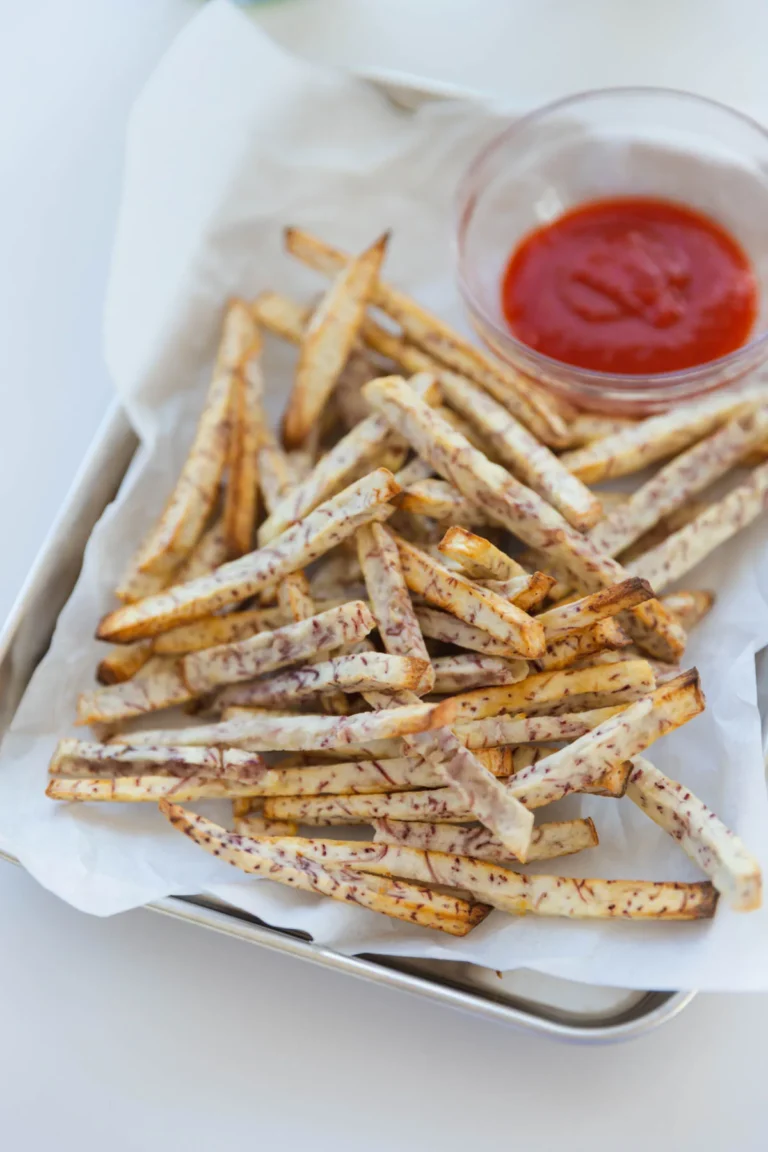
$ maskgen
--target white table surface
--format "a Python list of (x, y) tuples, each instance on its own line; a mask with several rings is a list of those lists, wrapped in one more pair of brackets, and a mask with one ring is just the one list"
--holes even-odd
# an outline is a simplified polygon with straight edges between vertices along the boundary
[[(84, 917), (60, 903), (16, 869), (0, 864), (0, 1126), (4, 1148), (121, 1151), (208, 1147), (223, 1140), (274, 1141), (279, 1149), (456, 1149), (499, 1141), (526, 1152), (566, 1144), (573, 1149), (764, 1149), (768, 1138), (762, 1091), (768, 996), (704, 996), (663, 1031), (620, 1049), (579, 1050), (524, 1036), (139, 911), (107, 922)], [(100, 312), (120, 184), (122, 135), (129, 105), (165, 46), (198, 6), (190, 0), (0, 0), (0, 335), (4, 413), (0, 428), (0, 613), (6, 614), (111, 396), (100, 348)], [(297, 51), (340, 66), (391, 69), (510, 94), (522, 107), (574, 89), (613, 83), (658, 83), (694, 89), (768, 114), (768, 74), (764, 66), (768, 5), (755, 2), (573, 0), (287, 0), (254, 10), (269, 31)]]

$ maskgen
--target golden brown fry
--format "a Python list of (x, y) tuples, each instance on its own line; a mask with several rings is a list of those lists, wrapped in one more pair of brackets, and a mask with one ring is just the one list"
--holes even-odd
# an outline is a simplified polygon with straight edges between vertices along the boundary
[(257, 814), (245, 816), (234, 816), (234, 830), (237, 835), (249, 837), (260, 836), (295, 836), (298, 832), (298, 826), (295, 822), (269, 820)]
[(387, 891), (370, 886), (364, 878), (348, 870), (340, 869), (330, 872), (318, 864), (309, 865), (306, 860), (299, 861), (287, 847), (278, 859), (266, 844), (249, 837), (234, 835), (201, 816), (189, 813), (179, 806), (161, 800), (160, 810), (170, 823), (210, 853), (248, 873), (259, 874), (301, 890), (310, 891), (427, 927), (436, 928), (458, 936), (464, 935), (485, 916), (486, 909), (455, 898), (439, 895), (427, 889), (402, 883)]
[(547, 642), (551, 642), (573, 632), (588, 628), (605, 618), (612, 617), (653, 597), (653, 590), (647, 581), (636, 578), (630, 578), (622, 582), (563, 605), (556, 606), (537, 617), (544, 629)]
[(263, 420), (261, 401), (263, 386), (259, 361), (261, 346), (260, 341), (251, 346), (249, 354), (235, 380), (232, 399), (232, 422), (228, 462), (229, 466), (224, 501), (223, 526), (232, 557), (243, 555), (252, 549), (257, 515), (258, 483), (257, 466), (261, 425)]
[(370, 247), (341, 270), (311, 318), (303, 336), (295, 380), (284, 418), (283, 433), (286, 446), (290, 448), (301, 447), (314, 427), (348, 359), (363, 319), (368, 298), (375, 283), (386, 251), (389, 234), (384, 234)]
[(483, 629), (518, 655), (534, 657), (541, 654), (545, 647), (542, 630), (535, 620), (520, 609), (462, 576), (452, 572), (439, 562), (400, 537), (395, 536), (404, 578), (410, 590), (423, 596), (427, 601), (447, 610), (463, 621)]
[(203, 534), (189, 555), (181, 564), (174, 576), (173, 583), (180, 583), (195, 579), (212, 571), (232, 557), (222, 518), (217, 518)]
[(153, 654), (153, 643), (150, 639), (112, 648), (100, 662), (97, 668), (96, 678), (102, 685), (109, 685), (118, 684), (132, 679), (146, 664)]
[(478, 526), (492, 523), (482, 508), (468, 500), (451, 484), (443, 480), (432, 478), (412, 483), (398, 498), (398, 506), (402, 511), (455, 525)]
[(583, 698), (599, 695), (608, 705), (628, 702), (651, 691), (655, 686), (655, 679), (647, 661), (640, 659), (598, 667), (536, 673), (514, 684), (479, 689), (454, 697), (448, 702), (451, 714), (456, 722), (495, 716), (500, 713), (542, 711), (556, 705), (568, 705), (570, 711), (575, 711)]
[[(609, 617), (582, 631), (570, 633), (548, 644), (543, 656), (530, 662), (531, 671), (553, 671), (573, 666), (583, 659), (588, 665), (598, 661), (586, 658), (600, 654), (604, 655), (607, 648), (612, 662), (617, 662), (627, 658), (621, 651), (612, 651), (616, 649), (625, 649), (631, 642), (615, 619)], [(637, 657), (641, 657), (641, 653), (636, 652)]]
[(288, 530), (268, 546), (219, 568), (212, 574), (108, 614), (99, 625), (98, 637), (125, 642), (156, 635), (176, 625), (205, 617), (219, 608), (240, 602), (286, 574), (305, 566), (351, 535), (364, 523), (385, 519), (391, 514), (392, 506), (389, 502), (398, 490), (394, 477), (383, 468), (364, 478), (318, 508), (301, 523)]
[(195, 694), (185, 679), (179, 657), (153, 656), (144, 666), (139, 675), (127, 681), (80, 693), (77, 702), (76, 725), (110, 724), (155, 711), (177, 706), (193, 699)]
[(438, 547), (441, 553), (460, 564), (471, 578), (483, 580), (487, 579), (506, 580), (526, 575), (524, 568), (489, 541), (460, 527), (452, 527), (447, 530)]
[(433, 660), (432, 665), (435, 677), (433, 691), (438, 694), (452, 694), (482, 687), (514, 684), (528, 676), (528, 662), (521, 660), (481, 655), (470, 653), (462, 653), (461, 655), (441, 657)]
[[(489, 830), (479, 824), (463, 827), (452, 824), (431, 823), (379, 819), (373, 821), (375, 830), (374, 843), (400, 845), (431, 852), (470, 857), (502, 865), (514, 865), (520, 862)], [(598, 845), (598, 838), (593, 821), (589, 819), (576, 819), (546, 823), (534, 827), (527, 857), (527, 863), (573, 854)]]
[(675, 838), (685, 852), (712, 881), (716, 889), (724, 895), (731, 907), (742, 912), (760, 908), (762, 899), (762, 877), (759, 862), (748, 853), (740, 839), (705, 805), (685, 787), (676, 781), (669, 779), (644, 758), (638, 756), (634, 763), (626, 795), (657, 824)]

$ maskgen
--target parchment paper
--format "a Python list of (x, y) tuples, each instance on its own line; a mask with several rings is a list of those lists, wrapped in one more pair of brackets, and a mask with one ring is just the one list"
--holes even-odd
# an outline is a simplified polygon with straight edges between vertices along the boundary
[[(692, 925), (586, 924), (492, 915), (465, 940), (453, 940), (260, 880), (250, 880), (185, 841), (150, 805), (60, 805), (44, 798), (47, 763), (58, 736), (71, 733), (77, 691), (91, 684), (101, 646), (91, 639), (97, 619), (114, 604), (112, 591), (137, 542), (161, 506), (183, 459), (207, 384), (226, 297), (274, 287), (304, 298), (322, 283), (281, 252), (281, 229), (288, 223), (303, 225), (344, 246), (361, 247), (386, 226), (395, 232), (386, 275), (458, 325), (465, 326), (453, 283), (451, 197), (462, 168), (495, 125), (493, 113), (476, 105), (427, 106), (414, 117), (399, 113), (365, 83), (297, 61), (282, 52), (228, 5), (214, 2), (191, 23), (164, 59), (135, 106), (128, 138), (124, 193), (106, 312), (106, 350), (115, 386), (144, 444), (115, 503), (106, 511), (87, 548), (83, 572), (3, 746), (0, 767), (0, 838), (40, 882), (76, 907), (98, 915), (110, 915), (165, 895), (208, 891), (275, 924), (300, 929), (341, 950), (466, 959), (502, 970), (522, 966), (585, 981), (630, 987), (734, 989), (768, 988), (768, 911), (742, 916), (721, 907), (713, 923)], [(754, 655), (768, 643), (768, 522), (762, 520), (688, 576), (687, 586), (716, 588), (719, 604), (691, 641), (689, 657), (700, 669), (708, 699), (707, 713), (653, 749), (653, 761), (708, 802), (768, 865), (768, 821)], [(594, 816), (602, 843), (598, 850), (537, 868), (573, 875), (674, 879), (700, 877), (675, 844), (628, 802), (572, 798), (545, 813), (548, 820), (581, 813)], [(292, 352), (270, 339), (265, 365), (273, 416), (281, 409), (291, 377)], [(228, 806), (209, 804), (200, 809), (225, 816)]]

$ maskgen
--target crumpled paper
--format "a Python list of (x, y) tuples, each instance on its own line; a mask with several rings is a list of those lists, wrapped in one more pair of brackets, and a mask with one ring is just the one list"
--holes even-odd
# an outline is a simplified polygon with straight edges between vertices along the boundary
[[(413, 116), (400, 112), (367, 83), (298, 61), (274, 46), (230, 6), (213, 2), (189, 25), (164, 59), (135, 105), (128, 137), (124, 192), (106, 311), (106, 354), (118, 394), (144, 443), (116, 499), (104, 514), (87, 547), (82, 574), (4, 743), (0, 765), (0, 839), (41, 883), (78, 908), (104, 916), (168, 895), (206, 891), (280, 926), (301, 929), (336, 949), (471, 961), (497, 969), (524, 967), (592, 983), (641, 988), (747, 989), (768, 987), (768, 909), (744, 916), (721, 907), (712, 924), (582, 923), (492, 915), (466, 939), (456, 940), (242, 875), (210, 857), (170, 828), (152, 805), (55, 805), (44, 796), (47, 763), (58, 737), (71, 732), (77, 692), (92, 682), (100, 646), (91, 638), (98, 618), (114, 605), (112, 591), (141, 536), (158, 511), (181, 465), (207, 385), (226, 298), (276, 288), (306, 299), (321, 282), (280, 250), (283, 225), (300, 224), (343, 246), (359, 248), (386, 227), (394, 230), (386, 275), (461, 328), (466, 328), (455, 289), (451, 248), (453, 191), (466, 163), (497, 125), (497, 114), (476, 104), (430, 105)], [(708, 712), (652, 749), (656, 765), (688, 785), (727, 821), (768, 866), (768, 822), (754, 656), (768, 643), (768, 523), (763, 519), (688, 576), (686, 585), (716, 589), (718, 606), (695, 634), (688, 654), (700, 669), (708, 699)], [(564, 874), (695, 880), (700, 874), (671, 840), (628, 802), (573, 797), (546, 812), (547, 819), (593, 815), (602, 841), (598, 850), (543, 866)], [(272, 416), (281, 410), (291, 378), (292, 351), (270, 339), (265, 364)], [(200, 809), (225, 818), (227, 806), (207, 804)]]

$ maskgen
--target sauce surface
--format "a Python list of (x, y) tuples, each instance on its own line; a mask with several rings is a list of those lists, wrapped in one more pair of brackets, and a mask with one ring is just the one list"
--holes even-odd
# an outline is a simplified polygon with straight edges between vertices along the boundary
[(578, 367), (610, 373), (638, 375), (676, 371), (703, 364), (734, 351), (746, 342), (757, 314), (758, 298), (756, 279), (748, 257), (737, 242), (714, 220), (682, 205), (658, 199), (635, 197), (596, 201), (577, 208), (528, 235), (512, 254), (502, 281), (502, 308), (514, 336), (542, 354)]

